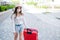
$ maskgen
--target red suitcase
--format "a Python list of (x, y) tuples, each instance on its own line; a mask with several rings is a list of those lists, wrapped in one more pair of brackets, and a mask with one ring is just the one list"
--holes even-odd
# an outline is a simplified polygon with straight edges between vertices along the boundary
[(38, 31), (36, 29), (32, 29), (26, 28), (26, 30), (25, 28), (23, 32), (24, 36), (24, 40), (38, 40)]

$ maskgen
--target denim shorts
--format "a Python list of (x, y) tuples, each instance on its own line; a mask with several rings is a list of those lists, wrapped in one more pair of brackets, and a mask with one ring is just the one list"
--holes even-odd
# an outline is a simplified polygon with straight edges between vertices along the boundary
[(15, 24), (15, 31), (18, 33), (22, 32), (23, 28), (23, 24)]

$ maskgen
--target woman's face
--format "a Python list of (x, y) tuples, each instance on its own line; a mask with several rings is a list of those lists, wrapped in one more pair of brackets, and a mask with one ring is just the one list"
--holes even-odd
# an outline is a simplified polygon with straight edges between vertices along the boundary
[(18, 13), (22, 10), (20, 9), (22, 8), (18, 7), (17, 12)]

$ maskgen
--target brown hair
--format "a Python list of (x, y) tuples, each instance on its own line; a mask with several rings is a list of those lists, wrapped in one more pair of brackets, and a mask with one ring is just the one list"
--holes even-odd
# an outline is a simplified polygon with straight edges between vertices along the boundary
[[(21, 6), (17, 6), (17, 8), (16, 6), (13, 14), (15, 14), (15, 19), (17, 15), (17, 9), (20, 7), (21, 10), (23, 8)], [(22, 10), (19, 12), (21, 15), (23, 15)]]

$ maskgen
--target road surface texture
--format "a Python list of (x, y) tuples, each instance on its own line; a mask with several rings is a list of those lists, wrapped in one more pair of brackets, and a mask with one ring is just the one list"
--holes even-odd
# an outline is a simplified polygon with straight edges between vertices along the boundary
[[(35, 14), (27, 13), (27, 12), (24, 12), (24, 15), (25, 15), (25, 23), (26, 23), (26, 28), (36, 28), (38, 30), (38, 40), (60, 40), (60, 26), (58, 25), (58, 26), (54, 25), (48, 22), (44, 22), (48, 20), (45, 20), (45, 18), (43, 18), (44, 16), (42, 15), (40, 16), (39, 14), (38, 17), (34, 15)], [(11, 13), (9, 16), (6, 17), (5, 20), (2, 23), (0, 23), (0, 40), (13, 40), (13, 27), (12, 28), (11, 15), (13, 13), (13, 11), (10, 12), (9, 13)], [(45, 21), (41, 20), (44, 19)], [(40, 17), (39, 19), (38, 17)], [(3, 20), (3, 18), (2, 19)], [(7, 15), (8, 15), (8, 14)], [(43, 16), (43, 17), (42, 16)], [(48, 17), (48, 16), (47, 17)], [(42, 17), (42, 18), (41, 18)], [(60, 22), (60, 21), (59, 22)], [(55, 23), (54, 23), (55, 24)]]

